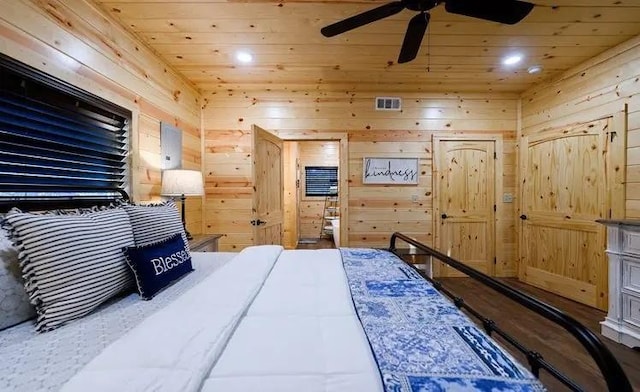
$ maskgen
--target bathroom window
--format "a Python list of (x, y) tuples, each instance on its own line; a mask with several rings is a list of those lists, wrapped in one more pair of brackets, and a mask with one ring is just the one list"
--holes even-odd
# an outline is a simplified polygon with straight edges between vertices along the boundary
[(337, 195), (338, 183), (338, 166), (305, 166), (305, 196), (318, 196), (322, 197), (329, 196), (333, 196)]

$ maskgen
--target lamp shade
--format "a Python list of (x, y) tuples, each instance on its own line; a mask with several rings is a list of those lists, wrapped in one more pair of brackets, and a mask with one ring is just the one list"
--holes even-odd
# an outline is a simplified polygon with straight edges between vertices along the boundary
[(165, 170), (162, 174), (162, 182), (161, 195), (166, 196), (179, 196), (183, 195), (188, 196), (199, 196), (204, 194), (204, 191), (202, 175), (200, 171), (192, 170)]

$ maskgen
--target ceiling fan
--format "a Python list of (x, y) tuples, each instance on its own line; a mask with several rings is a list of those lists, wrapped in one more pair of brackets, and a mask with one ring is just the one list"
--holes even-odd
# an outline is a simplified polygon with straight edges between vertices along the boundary
[(420, 12), (410, 20), (407, 29), (397, 63), (405, 63), (414, 59), (418, 52), (430, 19), (429, 11), (441, 3), (445, 3), (445, 8), (447, 12), (508, 24), (516, 24), (529, 14), (535, 4), (519, 0), (491, 0), (487, 1), (473, 0), (399, 0), (384, 5), (332, 24), (321, 29), (321, 33), (326, 37), (332, 37), (373, 22), (400, 13), (404, 8)]

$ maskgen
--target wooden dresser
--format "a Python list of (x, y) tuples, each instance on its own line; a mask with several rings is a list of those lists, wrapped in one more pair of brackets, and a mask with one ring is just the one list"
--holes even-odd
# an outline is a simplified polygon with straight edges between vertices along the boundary
[(609, 304), (607, 318), (601, 323), (603, 335), (615, 341), (630, 347), (640, 347), (640, 220), (601, 220), (597, 222), (607, 225), (607, 251), (609, 262)]
[(196, 252), (216, 252), (218, 248), (218, 239), (223, 236), (219, 234), (205, 234), (201, 235), (194, 235), (193, 239), (189, 240), (189, 246), (191, 251)]

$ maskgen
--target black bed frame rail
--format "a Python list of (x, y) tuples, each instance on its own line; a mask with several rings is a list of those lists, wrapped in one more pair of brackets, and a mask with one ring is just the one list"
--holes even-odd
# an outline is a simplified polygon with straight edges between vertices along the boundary
[[(424, 255), (433, 257), (460, 271), (536, 313), (561, 326), (580, 342), (589, 353), (599, 368), (610, 392), (632, 392), (632, 388), (626, 375), (617, 360), (595, 333), (567, 314), (539, 300), (510, 287), (495, 279), (468, 266), (421, 243), (403, 234), (396, 232), (391, 235), (389, 250), (398, 256), (395, 239), (399, 239), (418, 248)], [(544, 369), (570, 389), (574, 391), (585, 391), (581, 387), (550, 364), (546, 362), (540, 353), (529, 349), (498, 327), (494, 321), (485, 317), (465, 303), (463, 299), (455, 295), (443, 287), (441, 283), (432, 279), (414, 266), (419, 273), (432, 283), (434, 287), (451, 298), (457, 307), (465, 310), (480, 320), (487, 334), (496, 333), (526, 356), (533, 374), (539, 378), (540, 369)]]

